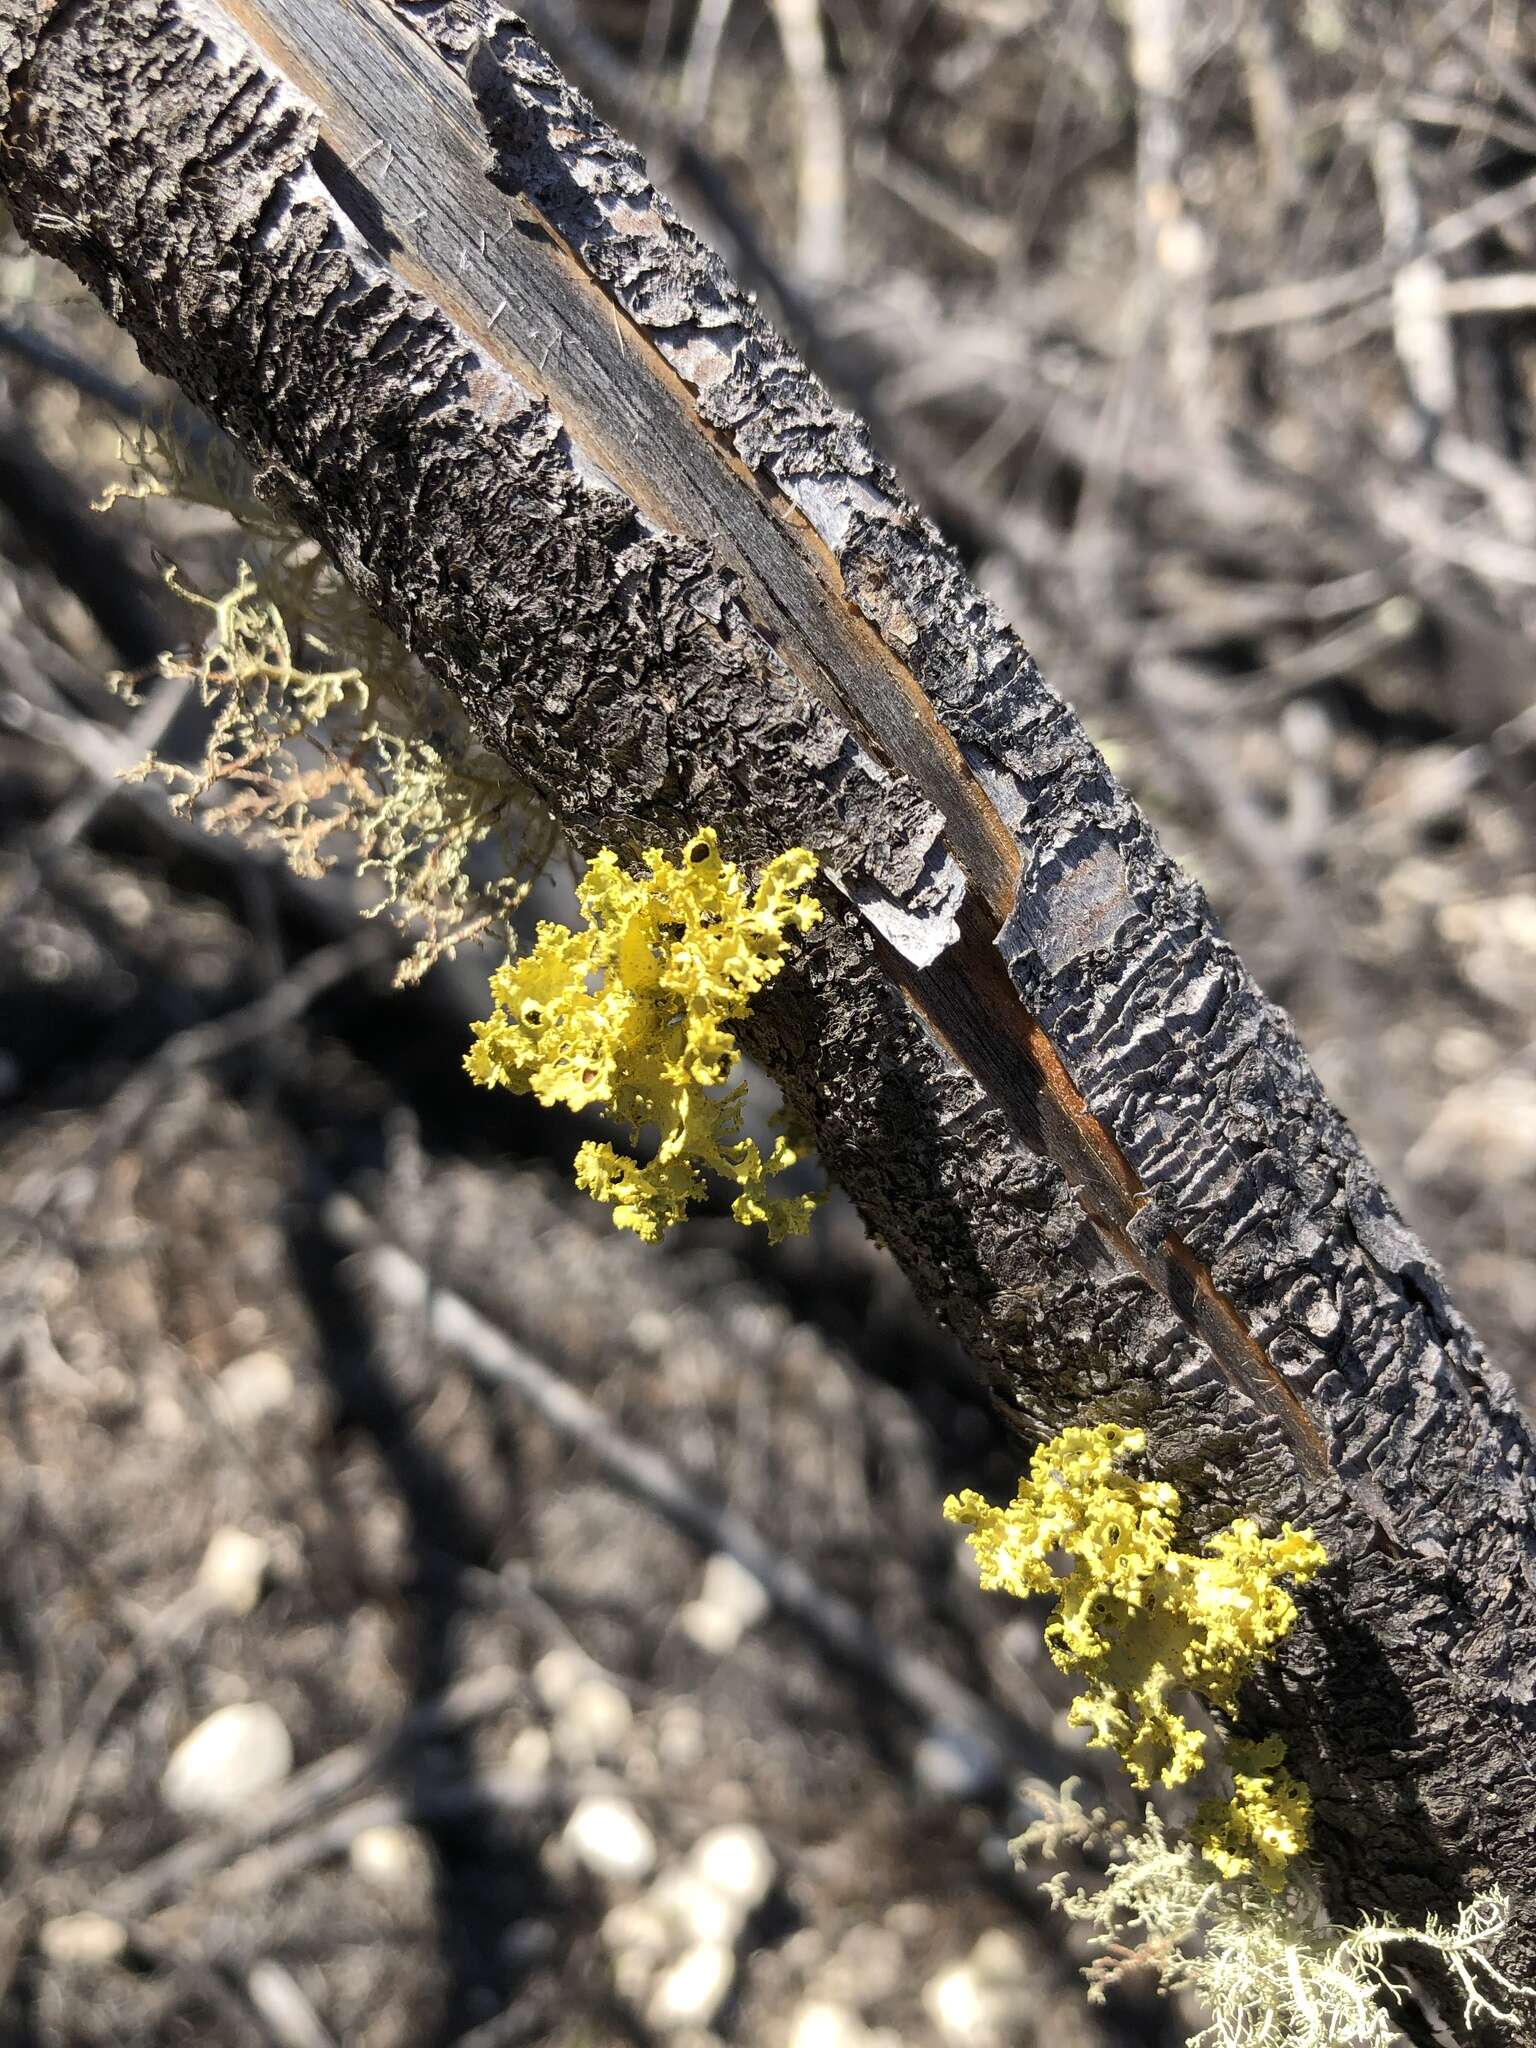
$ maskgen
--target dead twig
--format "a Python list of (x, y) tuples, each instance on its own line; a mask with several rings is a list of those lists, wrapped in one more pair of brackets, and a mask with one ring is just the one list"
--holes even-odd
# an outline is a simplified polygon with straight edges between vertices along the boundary
[[(1383, 256), (1328, 277), (1267, 287), (1214, 302), (1209, 313), (1213, 332), (1227, 337), (1293, 323), (1314, 320), (1390, 291), (1399, 267)], [(1490, 193), (1425, 230), (1423, 252), (1434, 257), (1449, 255), (1469, 245), (1481, 235), (1518, 219), (1536, 207), (1536, 172), (1507, 187)]]
[(510, 1666), (496, 1666), (461, 1681), (444, 1694), (413, 1709), (396, 1728), (384, 1730), (330, 1753), (292, 1776), (239, 1824), (185, 1841), (109, 1884), (93, 1904), (111, 1917), (130, 1918), (151, 1913), (194, 1884), (266, 1843), (306, 1822), (421, 1745), (463, 1733), (515, 1702), (524, 1681)]
[(840, 98), (829, 72), (821, 0), (769, 0), (797, 106), (797, 195), (796, 268), (807, 284), (821, 287), (840, 276), (843, 267), (846, 226), (846, 154)]
[(960, 1732), (992, 1756), (996, 1771), (1023, 1770), (1054, 1784), (1074, 1766), (1056, 1747), (1044, 1726), (1031, 1730), (998, 1712), (928, 1659), (890, 1643), (851, 1605), (818, 1585), (798, 1562), (774, 1550), (741, 1515), (709, 1502), (673, 1461), (619, 1431), (588, 1399), (454, 1292), (435, 1286), (425, 1268), (401, 1247), (383, 1238), (365, 1209), (349, 1196), (335, 1196), (326, 1206), (322, 1221), (336, 1242), (355, 1251), (368, 1288), (395, 1309), (420, 1317), (432, 1339), (458, 1355), (473, 1373), (513, 1392), (563, 1437), (584, 1447), (610, 1478), (713, 1552), (727, 1553), (762, 1586), (773, 1605), (840, 1661), (861, 1670), (934, 1732)]

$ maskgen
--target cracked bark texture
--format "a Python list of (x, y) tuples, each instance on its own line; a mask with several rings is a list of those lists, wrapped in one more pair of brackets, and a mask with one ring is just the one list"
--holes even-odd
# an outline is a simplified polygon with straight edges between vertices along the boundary
[(600, 123), (513, 16), (463, 0), (0, 0), (0, 167), (20, 230), (77, 270), (162, 368), (230, 431), (280, 501), (465, 704), (481, 733), (545, 796), (578, 848), (673, 843), (706, 820), (744, 861), (808, 843), (837, 882), (835, 910), (750, 1027), (750, 1044), (815, 1128), (826, 1165), (979, 1363), (1023, 1438), (1092, 1416), (1139, 1422), (1207, 1528), (1242, 1510), (1317, 1527), (1334, 1559), (1255, 1709), (1286, 1731), (1317, 1798), (1320, 1853), (1337, 1904), (1417, 1916), (1499, 1883), (1520, 1910), (1507, 1966), (1536, 1979), (1536, 1489), (1528, 1430), (1275, 1011), (1025, 651), (830, 399), (648, 185), (638, 157)]

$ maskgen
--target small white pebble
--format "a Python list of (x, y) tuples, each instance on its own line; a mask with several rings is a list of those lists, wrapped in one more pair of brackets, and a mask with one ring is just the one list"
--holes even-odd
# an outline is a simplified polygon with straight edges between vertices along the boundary
[(579, 1762), (612, 1756), (621, 1748), (632, 1727), (633, 1713), (628, 1696), (617, 1686), (605, 1678), (592, 1676), (578, 1682), (559, 1706), (555, 1729), (555, 1740), (568, 1761)]
[(156, 1391), (145, 1396), (141, 1412), (144, 1428), (149, 1435), (161, 1441), (172, 1441), (185, 1434), (187, 1427), (187, 1414), (180, 1401), (173, 1395), (164, 1391)]
[(620, 1997), (637, 2008), (642, 2004), (655, 1976), (659, 1959), (647, 1950), (627, 1949), (614, 1952), (611, 1958), (610, 1971), (613, 1984)]
[(363, 1829), (353, 1840), (348, 1854), (353, 1873), (381, 1891), (417, 1895), (429, 1889), (433, 1878), (433, 1861), (429, 1844), (416, 1828), (402, 1824), (386, 1823)]
[(160, 1783), (164, 1801), (177, 1812), (221, 1817), (237, 1814), (253, 1799), (286, 1779), (293, 1765), (292, 1741), (283, 1721), (272, 1707), (262, 1702), (243, 1702), (220, 1708), (192, 1731), (173, 1752)]
[(96, 1912), (83, 1911), (47, 1921), (40, 1929), (38, 1939), (43, 1954), (52, 1962), (62, 1965), (100, 1966), (117, 1960), (127, 1949), (127, 1931), (116, 1921)]
[(997, 1787), (1001, 1769), (998, 1752), (991, 1744), (963, 1729), (936, 1729), (919, 1742), (913, 1757), (913, 1773), (920, 1788), (931, 1796), (963, 1802), (983, 1798)]
[(283, 1966), (270, 1958), (254, 1961), (246, 1976), (245, 1987), (255, 2012), (271, 2038), (292, 2048), (327, 2048), (331, 2038), (297, 1979)]
[(797, 1929), (780, 1944), (778, 1952), (780, 1962), (791, 1975), (803, 1979), (809, 1977), (824, 1960), (827, 1944), (823, 1933), (812, 1924)]
[(998, 1985), (1027, 1983), (1033, 1975), (1029, 1957), (1022, 1943), (1006, 1929), (998, 1927), (984, 1932), (973, 1945), (968, 1966), (978, 1977), (988, 1983)]
[(739, 1644), (742, 1631), (730, 1615), (698, 1599), (685, 1603), (677, 1612), (677, 1626), (680, 1632), (708, 1655), (719, 1658), (727, 1657)]
[(736, 1973), (733, 1952), (722, 1944), (702, 1943), (689, 1949), (657, 1979), (645, 2007), (646, 2022), (661, 2032), (693, 2026), (707, 2026), (720, 2009), (730, 1991)]
[(680, 1701), (663, 1711), (658, 1725), (656, 1743), (658, 1759), (669, 1771), (686, 1771), (700, 1763), (707, 1752), (706, 1731), (703, 1717), (690, 1701)]
[(706, 1563), (698, 1596), (679, 1612), (678, 1626), (711, 1655), (726, 1655), (737, 1646), (743, 1635), (765, 1618), (772, 1603), (760, 1580), (726, 1552), (714, 1553)]
[(759, 1909), (772, 1889), (776, 1873), (775, 1858), (763, 1834), (753, 1826), (744, 1823), (723, 1825), (709, 1832), (694, 1845), (691, 1858), (694, 1867), (707, 1884), (739, 1904), (746, 1915)]
[(623, 1902), (609, 1911), (602, 1922), (601, 1933), (605, 1946), (614, 1954), (642, 1954), (654, 1959), (663, 1956), (672, 1945), (672, 1937), (666, 1917), (646, 1899)]
[(699, 1597), (710, 1605), (730, 1611), (739, 1621), (744, 1630), (755, 1626), (769, 1615), (771, 1604), (770, 1595), (760, 1579), (728, 1552), (718, 1552), (711, 1555), (705, 1565)]
[(968, 2043), (980, 2034), (987, 2017), (987, 2008), (976, 1979), (966, 1963), (951, 1966), (935, 1975), (924, 1985), (921, 1996), (924, 2009), (945, 2040), (957, 2044)]
[(249, 1615), (259, 1602), (271, 1563), (271, 1548), (264, 1539), (231, 1525), (213, 1532), (196, 1575), (198, 1588), (213, 1605), (233, 1615)]
[(675, 1947), (693, 1944), (733, 1945), (736, 1941), (746, 1916), (740, 1904), (704, 1881), (690, 1868), (677, 1868), (666, 1873), (655, 1882), (647, 1896), (647, 1902), (667, 1917), (679, 1935)]
[(655, 1355), (664, 1350), (673, 1341), (673, 1325), (669, 1318), (655, 1311), (645, 1310), (636, 1314), (631, 1320), (626, 1333), (630, 1344), (640, 1353)]
[(519, 1730), (508, 1746), (506, 1761), (513, 1770), (524, 1773), (530, 1777), (541, 1777), (549, 1773), (552, 1757), (552, 1743), (548, 1733), (542, 1726), (530, 1725)]
[(105, 898), (108, 909), (115, 919), (128, 930), (138, 930), (147, 924), (153, 914), (153, 903), (147, 891), (134, 880), (125, 877), (113, 884)]
[(613, 1796), (593, 1795), (581, 1800), (571, 1813), (561, 1838), (564, 1847), (577, 1863), (597, 1877), (616, 1882), (639, 1882), (649, 1875), (656, 1862), (656, 1843), (650, 1828), (631, 1804)]
[(227, 1365), (214, 1383), (217, 1396), (231, 1422), (248, 1426), (291, 1406), (295, 1391), (295, 1380), (291, 1365), (281, 1354), (270, 1350), (256, 1350)]
[(861, 2018), (841, 2005), (826, 2001), (816, 2001), (800, 2006), (792, 2020), (788, 2040), (788, 2048), (863, 2048), (868, 2039), (868, 2032)]
[(590, 1660), (573, 1648), (561, 1646), (552, 1649), (539, 1658), (532, 1668), (531, 1676), (534, 1688), (544, 1706), (552, 1713), (560, 1710), (582, 1682), (590, 1677), (593, 1668)]
[(843, 1935), (822, 1976), (821, 1988), (832, 1996), (859, 2007), (868, 2006), (897, 1992), (910, 1975), (901, 1939), (890, 1927), (866, 1921), (853, 1926)]
[(266, 1313), (254, 1304), (248, 1303), (236, 1307), (230, 1315), (227, 1326), (227, 1333), (231, 1342), (256, 1347), (267, 1334), (268, 1324)]
[(933, 1907), (925, 1901), (909, 1899), (898, 1901), (889, 1907), (883, 1917), (886, 1925), (904, 1942), (917, 1942), (926, 1937), (931, 1930), (934, 1918)]

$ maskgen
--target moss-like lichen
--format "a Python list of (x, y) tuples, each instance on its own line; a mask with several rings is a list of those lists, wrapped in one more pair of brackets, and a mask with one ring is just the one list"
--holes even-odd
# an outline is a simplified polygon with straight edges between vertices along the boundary
[(635, 1141), (648, 1125), (660, 1133), (654, 1156), (646, 1163), (605, 1143), (583, 1143), (576, 1157), (577, 1184), (613, 1208), (615, 1224), (654, 1242), (707, 1192), (706, 1171), (738, 1185), (731, 1212), (739, 1223), (766, 1223), (771, 1241), (806, 1230), (817, 1195), (769, 1195), (766, 1182), (801, 1156), (792, 1137), (780, 1135), (765, 1160), (755, 1140), (740, 1135), (745, 1083), (716, 1095), (740, 1058), (731, 1024), (746, 1017), (752, 999), (782, 969), (791, 934), (808, 930), (823, 913), (805, 887), (817, 871), (814, 856), (802, 848), (785, 852), (767, 865), (755, 887), (721, 854), (715, 830), (706, 828), (687, 843), (675, 864), (656, 849), (645, 853), (645, 874), (631, 877), (608, 849), (594, 858), (577, 889), (585, 930), (542, 922), (530, 953), (507, 961), (491, 978), (494, 1012), (476, 1025), (465, 1067), (478, 1084), (532, 1094), (544, 1106), (605, 1108), (629, 1127)]
[(1304, 1858), (1290, 1861), (1283, 1889), (1274, 1890), (1252, 1877), (1219, 1877), (1191, 1839), (1171, 1839), (1152, 1808), (1136, 1829), (1079, 1806), (1069, 1781), (1056, 1812), (1012, 1844), (1021, 1864), (1042, 1853), (1056, 1859), (1068, 1845), (1089, 1849), (1109, 1866), (1092, 1890), (1075, 1887), (1063, 1871), (1044, 1887), (1067, 1917), (1089, 1924), (1098, 1956), (1088, 1969), (1090, 2001), (1101, 2001), (1114, 1981), (1150, 1967), (1164, 1990), (1187, 1989), (1207, 2011), (1210, 2023), (1190, 2037), (1189, 2048), (1389, 2048), (1400, 2039), (1389, 2009), (1403, 1995), (1384, 1965), (1389, 1950), (1410, 1946), (1438, 1957), (1461, 1995), (1467, 2028), (1484, 2019), (1512, 2029), (1525, 1994), (1492, 1960), (1510, 1924), (1507, 1902), (1495, 1892), (1464, 1903), (1451, 1923), (1430, 1918), (1421, 1929), (1375, 1920), (1348, 1926), (1330, 1920)]
[[(397, 977), (411, 981), (460, 944), (504, 925), (553, 850), (556, 835), (546, 810), (471, 735), (459, 710), (360, 600), (318, 547), (255, 496), (239, 456), (217, 437), (196, 447), (151, 427), (127, 445), (129, 480), (109, 487), (100, 504), (162, 497), (217, 510), (237, 521), (249, 557), (222, 594), (204, 597), (173, 567), (166, 580), (179, 597), (208, 615), (208, 628), (197, 650), (161, 656), (161, 676), (190, 682), (214, 713), (200, 762), (190, 766), (152, 756), (133, 773), (165, 780), (175, 808), (215, 831), (235, 832), (278, 848), (295, 872), (312, 878), (345, 858), (378, 887), (364, 914), (388, 913), (415, 942)], [(138, 679), (114, 677), (114, 686), (132, 698)]]

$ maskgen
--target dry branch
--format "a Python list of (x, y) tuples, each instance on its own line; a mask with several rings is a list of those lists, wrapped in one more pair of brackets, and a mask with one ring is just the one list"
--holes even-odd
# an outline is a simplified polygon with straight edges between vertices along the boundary
[(712, 1553), (728, 1554), (760, 1587), (774, 1609), (799, 1627), (833, 1658), (857, 1670), (940, 1740), (960, 1742), (969, 1758), (976, 1795), (994, 1794), (1022, 1771), (1055, 1785), (1073, 1768), (1073, 1754), (1056, 1743), (1045, 1711), (1034, 1728), (1002, 1714), (932, 1660), (888, 1640), (848, 1602), (818, 1584), (800, 1562), (775, 1550), (746, 1517), (711, 1501), (685, 1471), (658, 1450), (630, 1439), (577, 1389), (453, 1290), (441, 1287), (403, 1247), (386, 1238), (359, 1203), (340, 1195), (328, 1203), (323, 1223), (332, 1239), (358, 1253), (363, 1282), (384, 1306), (418, 1316), (428, 1339), (461, 1359), (478, 1378), (509, 1390), (563, 1438), (586, 1450), (613, 1484), (638, 1498)]
[[(1105, 1413), (1146, 1423), (1162, 1467), (1214, 1520), (1241, 1508), (1317, 1526), (1334, 1558), (1268, 1702), (1317, 1790), (1324, 1857), (1339, 1901), (1418, 1914), (1496, 1881), (1521, 1902), (1520, 1971), (1536, 1968), (1536, 1804), (1530, 1797), (1536, 1597), (1533, 1443), (1421, 1248), (1401, 1224), (1295, 1042), (1031, 660), (842, 416), (512, 17), (470, 0), (0, 0), (2, 170), (22, 232), (82, 274), (146, 351), (237, 438), (270, 494), (300, 519), (551, 805), (579, 846), (674, 843), (704, 819), (746, 860), (804, 841), (823, 857), (840, 905), (754, 1027), (755, 1048), (817, 1130), (824, 1159), (1028, 1431)], [(1220, 329), (1298, 313), (1285, 289), (1216, 311)], [(1328, 304), (1351, 305), (1392, 285), (1386, 258), (1337, 283)], [(1489, 224), (1488, 205), (1426, 235), (1432, 253)]]

